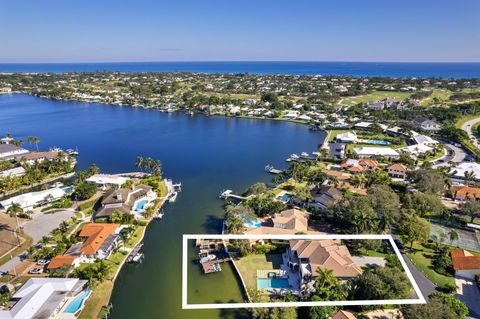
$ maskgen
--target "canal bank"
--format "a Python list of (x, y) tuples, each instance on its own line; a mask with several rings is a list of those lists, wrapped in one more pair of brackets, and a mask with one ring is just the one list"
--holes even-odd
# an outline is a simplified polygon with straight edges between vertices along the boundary
[[(255, 182), (269, 182), (272, 177), (264, 171), (265, 164), (270, 164), (282, 169), (286, 167), (284, 160), (289, 154), (314, 151), (324, 138), (324, 132), (311, 132), (307, 126), (289, 122), (264, 120), (198, 116), (190, 117), (177, 113), (171, 114), (148, 110), (88, 103), (53, 101), (25, 95), (0, 96), (0, 120), (5, 124), (1, 129), (23, 140), (32, 135), (41, 137), (40, 146), (77, 147), (79, 151), (78, 168), (84, 169), (94, 162), (104, 173), (113, 173), (133, 171), (136, 156), (141, 156), (162, 159), (165, 177), (172, 177), (182, 182), (182, 191), (174, 205), (165, 204), (165, 217), (159, 221), (153, 220), (145, 233), (143, 251), (146, 259), (142, 264), (124, 265), (116, 279), (111, 299), (113, 306), (110, 318), (116, 319), (139, 318), (192, 319), (238, 318), (245, 315), (245, 311), (229, 310), (181, 310), (181, 288), (182, 234), (221, 234), (224, 210), (217, 194), (227, 188), (239, 193)], [(193, 273), (188, 277), (192, 284), (200, 288), (197, 294), (198, 299), (208, 299), (208, 291), (220, 291), (221, 298), (218, 302), (241, 301), (243, 297), (233, 272), (223, 271), (225, 278), (214, 282), (201, 274)]]

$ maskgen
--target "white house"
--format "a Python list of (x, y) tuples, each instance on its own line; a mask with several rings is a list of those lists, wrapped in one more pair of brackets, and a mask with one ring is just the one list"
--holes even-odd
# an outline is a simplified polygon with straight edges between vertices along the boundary
[(23, 176), (25, 174), (25, 170), (24, 168), (20, 166), (21, 167), (17, 167), (10, 169), (5, 170), (0, 172), (0, 178), (13, 177)]
[(432, 146), (439, 143), (435, 140), (429, 136), (425, 135), (418, 134), (418, 135), (413, 136), (413, 140), (414, 140), (416, 144), (425, 144), (431, 146)]
[(337, 142), (346, 143), (355, 143), (357, 140), (358, 139), (356, 133), (354, 132), (344, 132), (346, 133), (341, 133), (337, 135), (335, 139), (336, 139)]
[(6, 210), (15, 203), (19, 204), (22, 209), (28, 209), (33, 207), (33, 206), (45, 203), (50, 200), (51, 201), (59, 199), (65, 195), (66, 191), (61, 188), (51, 188), (46, 190), (35, 192), (27, 193), (12, 197), (2, 201), (0, 201), (0, 207)]
[(114, 187), (118, 188), (130, 179), (131, 178), (121, 176), (106, 174), (95, 174), (90, 177), (85, 181), (88, 183), (92, 183), (103, 189)]
[(411, 155), (416, 156), (420, 156), (424, 155), (429, 152), (433, 152), (433, 148), (427, 145), (428, 144), (415, 144), (404, 147), (400, 149), (402, 151)]
[(412, 123), (422, 130), (425, 131), (433, 132), (437, 132), (441, 129), (440, 125), (433, 121), (429, 119), (425, 118), (417, 118), (412, 121)]
[(29, 151), (25, 149), (15, 145), (11, 144), (2, 144), (4, 143), (0, 144), (0, 160), (3, 160), (15, 157), (21, 155), (29, 153)]
[(473, 162), (464, 162), (451, 169), (450, 173), (452, 174), (452, 178), (459, 180), (463, 180), (465, 177), (465, 172), (473, 172), (474, 175), (476, 180), (479, 181), (480, 179), (480, 164)]
[(397, 159), (401, 156), (400, 155), (396, 150), (386, 147), (362, 147), (360, 148), (354, 148), (354, 150), (355, 154), (359, 157), (369, 157), (367, 158), (384, 157), (393, 159)]
[(290, 110), (291, 111), (287, 111), (289, 112), (282, 117), (286, 118), (295, 119), (299, 116), (299, 112), (298, 111), (294, 111)]

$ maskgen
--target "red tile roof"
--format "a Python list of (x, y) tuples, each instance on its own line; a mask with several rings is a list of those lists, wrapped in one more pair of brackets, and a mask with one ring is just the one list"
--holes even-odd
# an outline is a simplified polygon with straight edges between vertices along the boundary
[(71, 266), (76, 258), (79, 258), (76, 256), (57, 256), (52, 259), (47, 268), (50, 269), (56, 269), (61, 268), (65, 266)]
[(467, 251), (460, 249), (456, 249), (451, 251), (452, 262), (454, 270), (463, 270), (480, 269), (480, 256), (477, 256), (473, 255)]
[(119, 224), (97, 223), (91, 223), (93, 224), (88, 224), (83, 227), (79, 235), (81, 237), (88, 237), (85, 241), (81, 249), (81, 252), (87, 255), (91, 255), (97, 252), (97, 251), (109, 235), (114, 234), (120, 225)]
[(451, 192), (456, 198), (467, 199), (472, 199), (472, 200), (477, 198), (480, 199), (480, 189), (474, 187), (466, 186), (460, 185), (462, 186), (452, 186), (451, 188)]

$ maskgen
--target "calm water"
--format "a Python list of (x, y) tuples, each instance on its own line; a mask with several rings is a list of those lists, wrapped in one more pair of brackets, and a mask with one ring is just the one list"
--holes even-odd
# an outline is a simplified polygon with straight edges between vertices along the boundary
[(264, 74), (310, 74), (333, 75), (372, 76), (407, 77), (430, 77), (453, 78), (480, 78), (480, 63), (419, 63), (353, 62), (143, 62), (134, 63), (81, 63), (59, 64), (0, 64), (0, 72), (51, 72), (55, 73), (72, 72), (112, 71), (133, 72), (191, 72), (214, 73), (241, 73)]
[[(190, 117), (180, 114), (166, 114), (151, 110), (139, 110), (130, 108), (86, 103), (52, 101), (24, 95), (0, 95), (0, 134), (11, 133), (25, 141), (27, 136), (33, 135), (41, 137), (40, 147), (46, 148), (54, 146), (80, 149), (79, 168), (85, 168), (94, 161), (104, 172), (115, 173), (135, 170), (134, 162), (137, 155), (148, 156), (162, 160), (166, 176), (182, 182), (183, 190), (175, 204), (166, 206), (166, 215), (162, 221), (154, 221), (147, 230), (144, 249), (146, 258), (143, 264), (124, 267), (117, 281), (112, 298), (114, 319), (141, 318), (184, 319), (234, 318), (243, 314), (236, 311), (204, 310), (181, 310), (181, 262), (182, 234), (217, 233), (221, 231), (222, 203), (216, 196), (226, 187), (240, 192), (256, 181), (269, 181), (270, 177), (262, 170), (267, 163), (282, 167), (284, 159), (294, 152), (313, 151), (323, 139), (322, 134), (309, 131), (306, 126), (285, 122), (198, 116)], [(223, 302), (242, 300), (241, 292), (237, 287), (236, 278), (228, 267), (224, 267), (224, 271), (211, 281), (194, 270), (189, 273), (189, 281), (198, 287), (198, 291), (193, 291), (189, 302), (205, 302), (208, 298)]]

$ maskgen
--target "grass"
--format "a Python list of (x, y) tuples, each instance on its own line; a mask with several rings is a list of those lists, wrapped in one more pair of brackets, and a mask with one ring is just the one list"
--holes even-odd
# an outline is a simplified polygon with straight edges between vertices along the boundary
[(455, 125), (457, 128), (461, 128), (462, 125), (466, 122), (473, 119), (480, 117), (480, 114), (476, 113), (478, 114), (472, 114), (464, 116), (457, 120), (457, 123), (456, 121)]
[(418, 269), (431, 281), (435, 284), (440, 287), (444, 287), (455, 284), (453, 276), (446, 276), (438, 273), (433, 269), (432, 265), (433, 257), (435, 252), (431, 249), (419, 244), (414, 244), (413, 248), (414, 248), (413, 252), (407, 252), (408, 256)]
[(0, 258), (0, 265), (2, 265), (9, 261), (12, 258), (9, 256), (16, 256), (18, 255), (27, 249), (33, 244), (33, 240), (30, 236), (25, 233), (22, 233), (21, 236), (24, 240), (21, 244), (21, 245), (16, 248), (8, 254)]
[(353, 130), (349, 129), (341, 129), (337, 130), (329, 130), (328, 133), (328, 142), (334, 141), (337, 135), (349, 132), (354, 132)]
[(439, 104), (443, 104), (449, 102), (449, 98), (452, 94), (452, 92), (448, 90), (442, 89), (434, 89), (429, 97), (426, 98), (421, 101), (421, 105), (426, 106), (431, 106), (436, 104), (433, 101), (434, 97), (438, 99)]
[(388, 98), (395, 98), (400, 101), (410, 97), (411, 93), (407, 92), (383, 91), (375, 91), (369, 94), (350, 97), (346, 97), (339, 100), (337, 104), (352, 106), (360, 103), (364, 104), (373, 101), (382, 100)]
[(282, 261), (282, 257), (281, 254), (253, 254), (241, 258), (235, 261), (236, 264), (244, 280), (247, 288), (257, 289), (257, 285), (256, 276), (257, 270), (262, 270), (279, 269)]
[(113, 281), (107, 280), (98, 285), (90, 296), (85, 303), (85, 305), (79, 316), (79, 319), (92, 319), (97, 318), (98, 313), (101, 311), (102, 307), (108, 303), (113, 286)]

